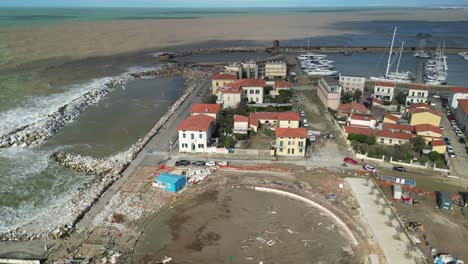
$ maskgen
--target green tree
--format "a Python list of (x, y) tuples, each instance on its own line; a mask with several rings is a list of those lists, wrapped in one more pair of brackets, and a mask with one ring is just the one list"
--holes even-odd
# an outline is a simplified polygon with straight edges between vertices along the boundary
[(356, 90), (354, 93), (353, 98), (354, 96), (355, 101), (359, 102), (360, 98), (361, 100), (362, 95), (362, 91), (360, 90)]
[(399, 92), (395, 95), (394, 99), (399, 103), (397, 104), (405, 104), (406, 100), (406, 96), (401, 92)]
[(345, 92), (342, 96), (342, 104), (346, 104), (352, 102), (353, 98), (353, 93), (349, 92)]
[(273, 88), (272, 86), (265, 86), (264, 89), (264, 94), (266, 95), (270, 94), (270, 91), (274, 89)]
[(203, 102), (207, 104), (215, 104), (217, 100), (217, 96), (215, 95), (210, 95), (204, 99)]
[(413, 149), (415, 152), (420, 153), (425, 146), (426, 144), (425, 140), (421, 136), (412, 137), (410, 141), (413, 147)]
[(288, 103), (291, 97), (291, 91), (287, 90), (280, 90), (278, 96), (276, 96), (276, 103)]

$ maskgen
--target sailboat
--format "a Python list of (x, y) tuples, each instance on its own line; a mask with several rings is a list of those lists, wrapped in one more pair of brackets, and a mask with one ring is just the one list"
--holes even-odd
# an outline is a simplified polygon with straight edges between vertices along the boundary
[(447, 72), (448, 68), (447, 61), (447, 57), (444, 53), (445, 49), (445, 41), (442, 48), (438, 45), (435, 57), (432, 59), (427, 61), (425, 70), (426, 74), (425, 83), (435, 85), (447, 84)]
[(430, 55), (425, 50), (425, 44), (426, 40), (425, 39), (421, 39), (418, 50), (416, 50), (413, 56), (415, 57), (424, 58), (430, 58)]
[(384, 77), (370, 77), (371, 80), (378, 81), (391, 81), (401, 83), (411, 83), (413, 78), (414, 78), (411, 72), (399, 72), (399, 66), (403, 50), (403, 43), (401, 47), (397, 68), (395, 72), (390, 73), (391, 62), (391, 58), (393, 53), (393, 48), (396, 34), (397, 30), (397, 27), (395, 27), (391, 44), (388, 59), (386, 71), (386, 73)]

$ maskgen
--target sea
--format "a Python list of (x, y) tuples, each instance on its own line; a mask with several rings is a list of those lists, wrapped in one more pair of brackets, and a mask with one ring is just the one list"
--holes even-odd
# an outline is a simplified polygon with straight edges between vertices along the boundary
[[(67, 214), (66, 209), (72, 195), (94, 176), (75, 172), (59, 166), (49, 159), (53, 152), (60, 150), (101, 157), (112, 156), (126, 149), (149, 130), (183, 92), (184, 81), (179, 77), (133, 80), (123, 89), (117, 89), (97, 104), (91, 106), (74, 121), (68, 124), (55, 135), (38, 147), (14, 147), (0, 150), (0, 233), (33, 222), (48, 228), (62, 214)], [(69, 61), (62, 59), (54, 66), (45, 66), (39, 61), (19, 67), (8, 67), (8, 63), (15, 60), (9, 52), (12, 47), (3, 46), (0, 37), (0, 136), (17, 127), (38, 120), (65, 104), (100, 85), (108, 79), (133, 70), (137, 67), (156, 67), (161, 65), (150, 53), (122, 54), (109, 57), (93, 57)], [(0, 29), (53, 24), (110, 21), (162, 19), (190, 19), (216, 16), (311, 15), (330, 12), (357, 12), (360, 8), (270, 9), (195, 9), (51, 8), (0, 8)], [(444, 22), (431, 22), (429, 17), (427, 21), (381, 21), (377, 23), (355, 22), (337, 24), (332, 26), (341, 29), (351, 28), (360, 30), (360, 35), (345, 35), (284, 40), (285, 45), (300, 45), (389, 46), (389, 35), (381, 32), (391, 32), (397, 24), (401, 30), (397, 41), (415, 45), (420, 41), (415, 36), (421, 32), (429, 32), (434, 36), (427, 42), (427, 46), (435, 46), (444, 40), (447, 46), (468, 47), (468, 21)], [(336, 69), (343, 73), (364, 76), (380, 76), (384, 73), (387, 53), (361, 53), (357, 52), (350, 56), (329, 53), (328, 58), (334, 61)], [(449, 70), (448, 75), (450, 85), (468, 86), (468, 62), (455, 54), (448, 54)], [(225, 54), (209, 56), (194, 56), (183, 59), (189, 62), (228, 62), (251, 58), (262, 59), (268, 54), (247, 54), (240, 56), (236, 54)], [(415, 71), (419, 61), (406, 52), (401, 59), (401, 70)], [(390, 10), (376, 7), (371, 10)]]

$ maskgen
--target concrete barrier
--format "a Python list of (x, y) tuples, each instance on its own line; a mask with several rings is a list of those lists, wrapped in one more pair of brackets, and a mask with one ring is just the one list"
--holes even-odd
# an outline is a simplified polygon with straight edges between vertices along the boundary
[(330, 216), (344, 231), (350, 240), (354, 245), (358, 245), (358, 242), (354, 235), (347, 225), (336, 215), (328, 209), (318, 203), (306, 198), (293, 193), (288, 192), (275, 189), (260, 187), (254, 187), (255, 190), (258, 191), (266, 192), (280, 195), (284, 196), (303, 202), (312, 206), (316, 208)]

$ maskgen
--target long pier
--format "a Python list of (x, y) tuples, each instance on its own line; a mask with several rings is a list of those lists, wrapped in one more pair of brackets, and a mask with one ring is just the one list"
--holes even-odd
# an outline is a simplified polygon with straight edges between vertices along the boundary
[[(363, 52), (388, 52), (389, 48), (388, 47), (374, 46), (312, 46), (308, 47), (300, 46), (274, 46), (266, 49), (267, 52), (278, 53), (290, 53), (313, 52), (340, 52), (344, 53)], [(468, 50), (468, 47), (446, 47), (444, 53), (457, 53), (462, 52)], [(419, 47), (412, 47), (404, 47), (403, 52), (412, 52), (416, 51)], [(426, 50), (435, 51), (437, 48), (426, 48)]]

